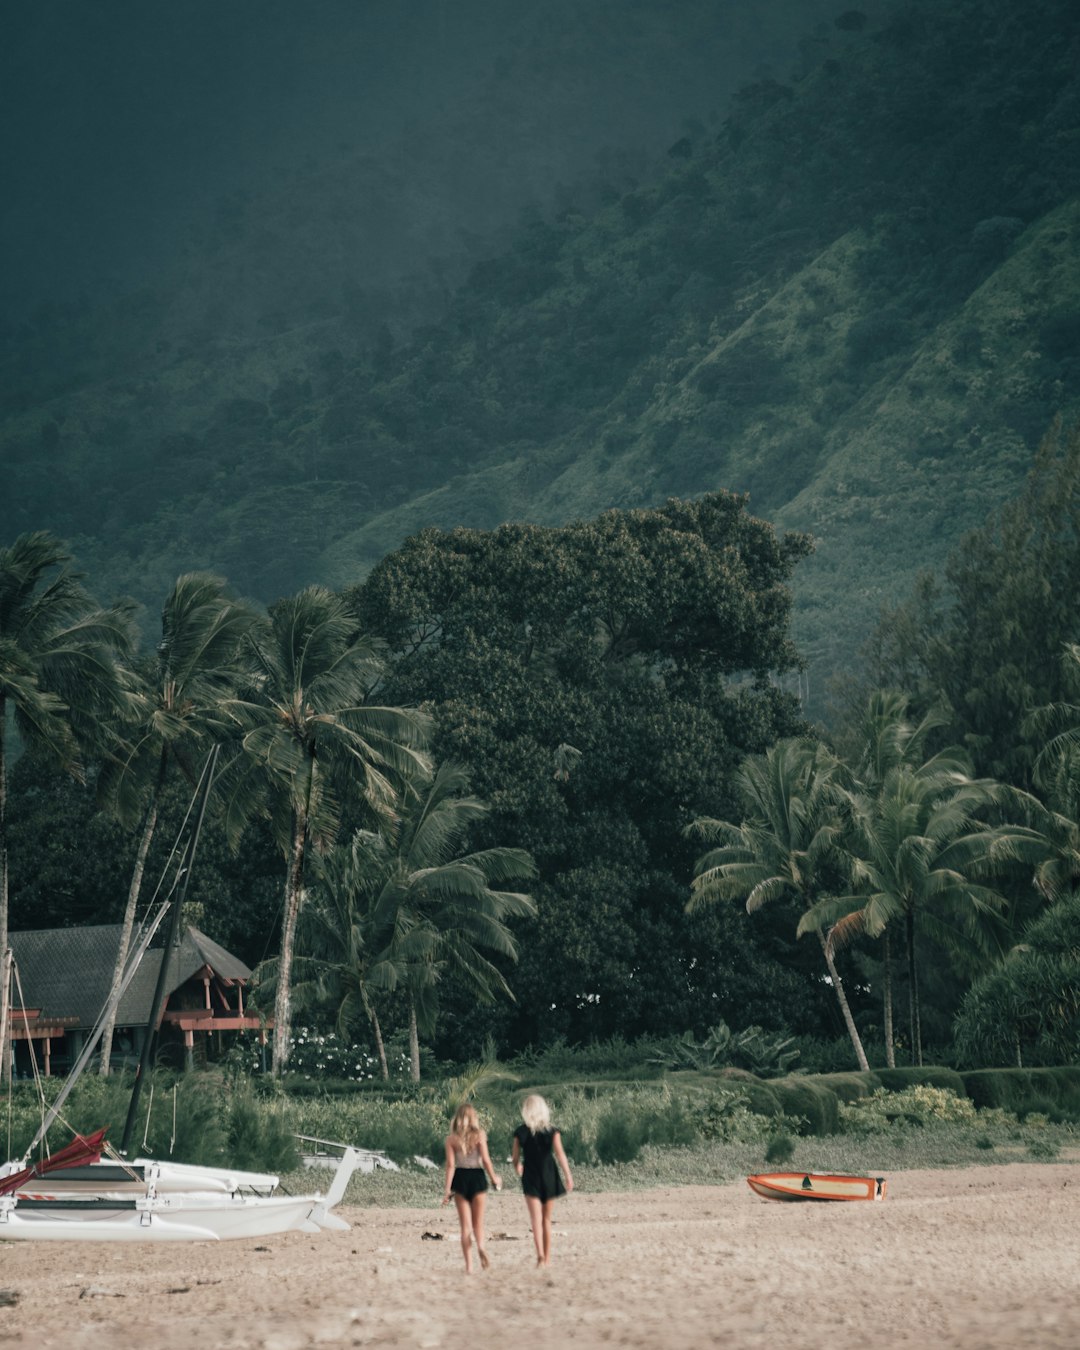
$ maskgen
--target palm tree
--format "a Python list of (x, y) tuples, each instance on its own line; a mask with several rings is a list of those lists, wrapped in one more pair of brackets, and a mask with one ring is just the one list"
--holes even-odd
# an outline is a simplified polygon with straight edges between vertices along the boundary
[[(738, 825), (714, 819), (699, 819), (688, 826), (688, 832), (715, 846), (697, 860), (688, 909), (722, 900), (744, 900), (749, 914), (774, 900), (794, 896), (808, 913), (821, 899), (824, 869), (836, 856), (842, 821), (838, 806), (843, 767), (821, 744), (805, 739), (795, 738), (779, 742), (762, 756), (746, 759), (736, 775), (736, 786), (748, 815)], [(868, 1062), (831, 951), (819, 924), (807, 923), (805, 912), (798, 933), (812, 930), (817, 934), (828, 973), (861, 1070), (868, 1070)]]
[[(390, 1078), (384, 1038), (372, 991), (395, 988), (404, 974), (388, 950), (377, 950), (375, 900), (380, 889), (380, 870), (385, 862), (381, 836), (358, 830), (348, 844), (335, 846), (317, 862), (317, 879), (299, 919), (294, 969), (293, 997), (297, 1007), (334, 1004), (336, 1028), (341, 1037), (353, 1038), (361, 1016), (369, 1022), (383, 1079)], [(260, 976), (276, 986), (278, 962), (272, 959), (260, 966)]]
[(9, 716), (23, 745), (45, 752), (76, 777), (84, 775), (80, 749), (96, 743), (128, 704), (127, 674), (122, 664), (131, 649), (133, 637), (130, 609), (124, 606), (99, 607), (83, 588), (64, 545), (50, 534), (41, 532), (22, 535), (0, 553), (0, 954), (8, 945), (8, 863), (6, 829)]
[[(921, 763), (926, 741), (932, 732), (945, 725), (947, 720), (943, 711), (935, 708), (916, 722), (909, 717), (909, 697), (897, 691), (876, 690), (870, 696), (858, 729), (858, 749), (854, 769), (861, 797), (872, 798), (881, 791), (887, 775), (900, 765)], [(883, 949), (883, 1012), (886, 1061), (888, 1067), (895, 1067), (891, 930), (887, 923), (880, 932)], [(828, 941), (834, 944), (842, 943), (859, 928), (855, 915), (849, 915), (830, 931)]]
[(428, 770), (424, 752), (429, 719), (419, 711), (373, 705), (367, 701), (384, 672), (378, 643), (361, 634), (340, 596), (314, 585), (274, 605), (268, 627), (250, 631), (246, 642), (253, 669), (250, 696), (232, 701), (229, 712), (243, 729), (243, 755), (234, 762), (226, 779), (225, 826), (234, 843), (255, 809), (269, 816), (287, 863), (274, 1017), (273, 1073), (280, 1076), (288, 1057), (291, 1015), (290, 982), (297, 921), (304, 895), (305, 859), (310, 844), (322, 851), (332, 846), (340, 827), (343, 801), (350, 795), (378, 817), (393, 820), (397, 785), (406, 773)]
[[(187, 752), (200, 742), (223, 736), (230, 725), (224, 710), (225, 702), (235, 695), (238, 676), (237, 656), (240, 644), (258, 618), (253, 610), (224, 596), (225, 581), (207, 573), (191, 573), (178, 578), (163, 608), (161, 641), (141, 680), (136, 720), (127, 730), (118, 748), (106, 760), (99, 779), (99, 798), (127, 825), (142, 817), (142, 826), (126, 904), (111, 993), (119, 989), (128, 952), (147, 857), (155, 833), (161, 801), (172, 760), (179, 760), (188, 774)], [(109, 1075), (115, 1011), (107, 1023), (102, 1036), (100, 1073)]]
[[(1034, 709), (1026, 716), (1023, 729), (1029, 734), (1048, 737), (1036, 756), (1033, 768), (1035, 783), (1044, 788), (1060, 785), (1061, 770), (1076, 769), (1080, 750), (1080, 706), (1073, 702), (1061, 701)], [(1070, 692), (1080, 689), (1080, 645), (1066, 642), (1062, 659), (1064, 681)]]
[[(1080, 707), (1074, 702), (1058, 702), (1033, 710), (1025, 720), (1024, 729), (1028, 734), (1046, 738), (1034, 761), (1034, 781), (1046, 798), (1047, 808), (1039, 823), (1049, 842), (1049, 850), (1036, 871), (1035, 882), (1041, 894), (1051, 902), (1075, 894), (1080, 880), (1080, 725)], [(1071, 692), (1080, 689), (1080, 645), (1066, 643), (1063, 660), (1065, 682)]]
[(1018, 861), (1036, 861), (1044, 855), (1045, 839), (1038, 831), (1021, 825), (984, 823), (980, 816), (1019, 796), (991, 780), (971, 778), (968, 757), (954, 746), (922, 760), (927, 733), (945, 721), (935, 712), (916, 723), (909, 719), (906, 695), (878, 691), (870, 698), (864, 722), (857, 783), (843, 792), (850, 827), (843, 844), (849, 855), (853, 894), (821, 898), (800, 921), (800, 932), (829, 925), (829, 947), (841, 945), (859, 933), (885, 941), (885, 1038), (889, 1065), (894, 1064), (889, 934), (892, 923), (903, 922), (907, 957), (910, 1032), (913, 1062), (922, 1064), (916, 929), (970, 965), (992, 952), (1000, 935), (998, 920), (1007, 907), (1006, 897), (980, 880)]
[(502, 972), (484, 953), (515, 960), (518, 947), (506, 921), (535, 914), (534, 902), (524, 894), (494, 888), (499, 885), (531, 879), (537, 874), (530, 855), (520, 849), (501, 847), (463, 853), (470, 827), (487, 813), (486, 805), (467, 793), (467, 776), (462, 766), (446, 763), (428, 780), (414, 778), (405, 784), (400, 823), (390, 835), (364, 835), (361, 862), (379, 956), (378, 976), (386, 988), (402, 985), (408, 1000), (411, 1077), (419, 1082), (419, 1030), (432, 1031), (437, 1013), (438, 986), (445, 973), (455, 974), (485, 1003), (501, 993), (513, 997)]

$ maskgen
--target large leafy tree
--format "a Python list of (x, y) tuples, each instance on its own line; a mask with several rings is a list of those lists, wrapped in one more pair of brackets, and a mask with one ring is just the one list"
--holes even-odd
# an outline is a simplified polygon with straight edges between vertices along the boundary
[[(110, 992), (115, 995), (122, 978), (147, 859), (157, 824), (171, 764), (179, 760), (192, 780), (190, 758), (202, 744), (223, 736), (232, 727), (224, 706), (236, 693), (241, 643), (258, 618), (254, 610), (226, 597), (224, 580), (203, 572), (179, 577), (165, 603), (161, 618), (161, 637), (152, 659), (139, 671), (137, 719), (124, 729), (122, 742), (105, 761), (99, 780), (99, 795), (124, 823), (133, 825), (141, 816), (141, 829), (123, 917), (120, 944)], [(105, 1025), (101, 1044), (101, 1074), (109, 1074), (115, 1011)]]
[[(481, 843), (513, 839), (533, 855), (540, 873), (537, 920), (526, 922), (515, 986), (527, 992), (513, 1009), (493, 1008), (489, 1028), (520, 1046), (557, 1033), (572, 1039), (684, 1029), (746, 988), (730, 970), (730, 950), (707, 950), (716, 926), (711, 920), (687, 919), (675, 901), (693, 862), (681, 829), (695, 813), (732, 808), (729, 779), (742, 756), (802, 727), (797, 701), (774, 677), (798, 664), (788, 633), (791, 574), (810, 545), (804, 536), (781, 537), (747, 513), (745, 499), (717, 492), (692, 503), (673, 501), (658, 510), (613, 511), (579, 525), (421, 532), (384, 560), (350, 596), (365, 628), (385, 635), (394, 654), (388, 687), (397, 701), (426, 701), (434, 710), (434, 755), (466, 765), (473, 788), (492, 809), (475, 827)], [(786, 974), (766, 952), (748, 953), (747, 967), (771, 967), (786, 989)]]
[(836, 869), (843, 824), (840, 807), (841, 765), (821, 744), (807, 739), (788, 739), (769, 749), (764, 756), (748, 758), (740, 768), (736, 780), (744, 813), (740, 824), (709, 818), (698, 819), (688, 828), (691, 835), (713, 846), (697, 860), (688, 908), (731, 900), (743, 900), (750, 914), (777, 900), (796, 898), (802, 912), (797, 931), (815, 933), (861, 1070), (868, 1070), (868, 1062), (830, 946), (815, 913), (828, 883), (829, 868)]
[(1080, 619), (1074, 599), (1080, 587), (1080, 424), (1068, 431), (1058, 422), (1042, 442), (1023, 491), (963, 540), (949, 557), (943, 584), (924, 577), (910, 601), (884, 616), (874, 645), (872, 681), (911, 690), (924, 708), (938, 702), (950, 710), (949, 739), (963, 746), (971, 756), (975, 772), (1028, 791), (1035, 781), (1035, 762), (1042, 747), (1027, 718), (1033, 709), (1067, 703), (1076, 690), (1060, 657), (1067, 644), (1080, 641)]
[(226, 828), (237, 840), (248, 818), (260, 811), (269, 816), (286, 862), (277, 986), (274, 1005), (273, 1072), (279, 1076), (288, 1058), (291, 1015), (290, 983), (296, 928), (305, 888), (305, 863), (309, 847), (328, 849), (338, 835), (344, 806), (354, 805), (392, 822), (397, 804), (397, 786), (408, 773), (426, 770), (427, 719), (420, 711), (375, 703), (372, 698), (384, 671), (379, 643), (363, 633), (339, 596), (314, 585), (274, 605), (268, 626), (248, 633), (247, 644), (252, 674), (250, 692), (229, 704), (230, 714), (241, 727), (243, 751), (227, 777), (225, 797)]
[(7, 820), (8, 762), (13, 728), (24, 747), (45, 753), (77, 777), (82, 775), (86, 747), (100, 745), (126, 708), (130, 697), (123, 662), (132, 647), (133, 631), (129, 609), (122, 606), (100, 608), (84, 589), (65, 546), (46, 532), (23, 535), (0, 551), (0, 953), (8, 946), (8, 857)]

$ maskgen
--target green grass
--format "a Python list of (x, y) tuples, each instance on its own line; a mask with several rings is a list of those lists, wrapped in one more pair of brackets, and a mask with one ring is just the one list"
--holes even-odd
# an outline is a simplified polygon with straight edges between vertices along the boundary
[[(784, 1169), (867, 1173), (1080, 1156), (1080, 1124), (1070, 1110), (1076, 1087), (1076, 1070), (1000, 1071), (964, 1076), (986, 1104), (957, 1093), (952, 1072), (930, 1069), (898, 1075), (894, 1092), (880, 1086), (881, 1075), (806, 1075), (760, 1082), (748, 1074), (700, 1071), (667, 1074), (663, 1079), (550, 1083), (544, 1089), (581, 1188), (594, 1191), (730, 1182), (780, 1162), (776, 1144), (782, 1137), (791, 1151)], [(327, 1184), (321, 1174), (294, 1170), (293, 1134), (305, 1134), (385, 1151), (402, 1169), (356, 1176), (349, 1187), (350, 1204), (426, 1206), (440, 1195), (443, 1143), (452, 1110), (449, 1091), (456, 1080), (403, 1087), (396, 1097), (357, 1089), (347, 1094), (292, 1096), (269, 1082), (197, 1072), (177, 1079), (157, 1074), (146, 1152), (187, 1162), (222, 1162), (285, 1173), (288, 1190), (307, 1190)], [(494, 1160), (514, 1189), (507, 1156), (525, 1086), (495, 1082), (476, 1099)], [(64, 1114), (72, 1126), (84, 1132), (119, 1117), (123, 1083), (91, 1079), (77, 1087)], [(9, 1105), (10, 1154), (24, 1149), (39, 1115), (28, 1085), (16, 1085)], [(416, 1155), (433, 1161), (435, 1170), (414, 1163)], [(67, 1141), (61, 1130), (53, 1132), (52, 1147)], [(176, 1090), (176, 1122), (173, 1126), (173, 1086)]]

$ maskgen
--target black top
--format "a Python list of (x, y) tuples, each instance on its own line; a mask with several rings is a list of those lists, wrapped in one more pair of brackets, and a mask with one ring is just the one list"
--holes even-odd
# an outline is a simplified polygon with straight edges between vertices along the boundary
[(534, 1133), (523, 1123), (515, 1130), (514, 1135), (520, 1146), (523, 1165), (522, 1184), (524, 1193), (544, 1200), (553, 1199), (566, 1193), (554, 1155), (553, 1148), (557, 1131), (550, 1129)]

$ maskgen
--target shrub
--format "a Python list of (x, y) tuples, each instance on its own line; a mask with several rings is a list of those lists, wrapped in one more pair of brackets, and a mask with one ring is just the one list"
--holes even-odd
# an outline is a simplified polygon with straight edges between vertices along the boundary
[(598, 1122), (594, 1146), (596, 1155), (599, 1161), (606, 1164), (630, 1162), (637, 1157), (645, 1140), (645, 1131), (640, 1121), (632, 1118), (621, 1110), (612, 1110), (605, 1113)]
[(833, 1040), (825, 1040), (811, 1036), (795, 1036), (793, 1040), (793, 1047), (799, 1050), (799, 1070), (808, 1074), (830, 1075), (853, 1072), (854, 1058), (851, 1042), (847, 1037)]
[(693, 1069), (704, 1070), (728, 1066), (740, 1068), (759, 1077), (778, 1076), (788, 1071), (800, 1054), (792, 1036), (766, 1034), (760, 1026), (754, 1025), (734, 1034), (723, 1020), (709, 1029), (703, 1042), (698, 1045), (692, 1031), (685, 1032), (682, 1037), (663, 1043), (660, 1052), (650, 1062), (675, 1069)]
[(971, 1101), (949, 1090), (924, 1084), (917, 1084), (895, 1093), (882, 1088), (871, 1096), (839, 1107), (840, 1119), (845, 1128), (854, 1133), (866, 1133), (887, 1128), (898, 1123), (922, 1125), (930, 1121), (953, 1123), (972, 1123), (976, 1117), (976, 1109)]
[(705, 1139), (729, 1139), (733, 1136), (735, 1120), (740, 1113), (744, 1115), (749, 1111), (749, 1099), (746, 1094), (736, 1091), (719, 1091), (708, 1094), (696, 1109), (695, 1120), (699, 1132)]
[(779, 1134), (769, 1141), (765, 1154), (765, 1163), (770, 1164), (783, 1164), (787, 1162), (793, 1157), (795, 1150), (795, 1145), (791, 1137), (786, 1134)]
[(1080, 895), (1061, 899), (1025, 930), (1024, 941), (1005, 961), (975, 982), (965, 995), (955, 1022), (955, 1041), (963, 1063), (1017, 1063), (1021, 1054), (1025, 1062), (1037, 1065), (1070, 1065), (1080, 1058), (1080, 979), (1077, 972), (1080, 949)]

